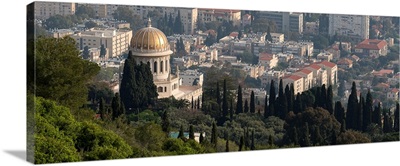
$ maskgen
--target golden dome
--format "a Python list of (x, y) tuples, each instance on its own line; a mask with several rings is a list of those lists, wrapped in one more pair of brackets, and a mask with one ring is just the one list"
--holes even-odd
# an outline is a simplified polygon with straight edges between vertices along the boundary
[(153, 27), (151, 27), (151, 20), (149, 19), (147, 27), (138, 30), (132, 38), (131, 41), (131, 45), (132, 51), (139, 52), (161, 52), (170, 50), (170, 47), (167, 39), (164, 33), (158, 29)]

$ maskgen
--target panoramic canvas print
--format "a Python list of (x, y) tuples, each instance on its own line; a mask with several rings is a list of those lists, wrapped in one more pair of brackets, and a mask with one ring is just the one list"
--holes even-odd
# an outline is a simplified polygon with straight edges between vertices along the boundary
[(279, 11), (258, 11), (234, 9), (202, 8), (183, 8), (171, 7), (59, 2), (33, 2), (27, 6), (27, 160), (36, 164), (135, 158), (163, 156), (249, 151), (399, 141), (399, 40), (399, 17)]

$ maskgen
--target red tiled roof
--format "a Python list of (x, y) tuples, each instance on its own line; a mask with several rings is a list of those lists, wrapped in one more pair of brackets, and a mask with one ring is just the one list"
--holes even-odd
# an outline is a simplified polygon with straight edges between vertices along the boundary
[(206, 46), (204, 45), (197, 45), (196, 48), (201, 49)]
[(309, 66), (307, 66), (316, 70), (322, 69), (320, 68), (322, 67), (316, 64), (312, 64)]
[(395, 71), (388, 69), (382, 69), (377, 73), (382, 74), (391, 74)]
[(265, 53), (260, 53), (259, 56), (259, 60), (264, 61), (268, 61), (272, 60), (273, 56), (273, 54), (266, 53), (264, 52)]
[(296, 75), (290, 75), (286, 76), (282, 79), (290, 79), (294, 81), (301, 79), (303, 77)]
[(394, 88), (390, 91), (393, 93), (398, 93), (400, 91), (396, 88)]
[(388, 84), (384, 83), (380, 83), (375, 86), (377, 87), (388, 88), (391, 86)]
[(323, 61), (318, 63), (319, 64), (332, 68), (336, 66), (337, 65), (331, 62), (326, 61)]
[(301, 72), (307, 74), (308, 74), (312, 73), (312, 71), (307, 69), (303, 69), (298, 72)]
[(337, 64), (342, 65), (349, 65), (353, 63), (353, 61), (347, 58), (344, 58), (340, 59), (337, 63)]
[(358, 49), (362, 49), (375, 50), (379, 50), (383, 48), (387, 45), (387, 42), (385, 40), (369, 39), (365, 39), (365, 40), (358, 44), (355, 48)]

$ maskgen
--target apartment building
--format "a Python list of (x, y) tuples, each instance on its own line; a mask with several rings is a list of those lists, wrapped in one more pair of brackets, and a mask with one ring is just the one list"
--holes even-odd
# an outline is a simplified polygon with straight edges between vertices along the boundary
[(330, 14), (329, 17), (329, 28), (328, 32), (330, 36), (334, 36), (336, 34), (340, 36), (344, 36), (356, 38), (361, 39), (368, 39), (369, 37), (369, 24), (370, 26), (369, 20), (370, 16), (360, 15), (348, 15), (334, 14)]
[(294, 75), (290, 75), (283, 77), (282, 82), (283, 83), (283, 87), (287, 86), (285, 85), (289, 85), (293, 84), (294, 90), (294, 94), (301, 93), (304, 91), (304, 84), (303, 86), (304, 81), (303, 77), (296, 75), (292, 74)]
[(271, 54), (267, 53), (263, 52), (265, 53), (260, 53), (259, 56), (259, 62), (261, 65), (265, 67), (265, 69), (271, 69), (277, 66), (278, 62), (279, 61), (277, 56), (275, 54)]
[(317, 55), (317, 60), (326, 61), (330, 62), (333, 58), (333, 54), (329, 52), (322, 52)]
[(388, 45), (386, 41), (385, 40), (369, 39), (365, 39), (365, 40), (355, 46), (355, 54), (362, 56), (367, 56), (375, 58), (377, 58), (380, 56), (386, 56), (388, 51)]
[(65, 16), (67, 15), (71, 15), (75, 14), (76, 6), (76, 4), (75, 3), (67, 2), (35, 2), (34, 4), (34, 8), (35, 18), (38, 19), (47, 19), (52, 16), (59, 15)]
[(71, 35), (72, 38), (76, 40), (76, 44), (78, 49), (82, 50), (86, 45), (90, 48), (100, 48), (102, 44), (104, 47), (108, 49), (107, 55), (106, 59), (113, 57), (120, 56), (123, 54), (128, 52), (130, 43), (132, 36), (132, 30), (119, 29), (119, 30), (112, 28), (108, 29), (100, 28), (93, 28), (86, 31), (84, 31)]
[(337, 72), (338, 68), (336, 64), (335, 64), (327, 61), (323, 61), (316, 64), (322, 67), (320, 68), (322, 68), (326, 69), (327, 73), (327, 82), (326, 86), (332, 85), (336, 85), (338, 81)]
[(272, 42), (275, 43), (284, 42), (284, 34), (282, 33), (270, 33), (272, 38)]
[(202, 86), (203, 84), (204, 79), (203, 77), (203, 73), (200, 72), (196, 70), (186, 70), (182, 72), (179, 72), (179, 78), (181, 78), (181, 85), (186, 86)]
[(240, 10), (220, 9), (200, 8), (198, 10), (198, 18), (202, 20), (205, 23), (214, 21), (218, 21), (221, 22), (226, 21), (230, 22), (231, 21), (233, 22), (233, 26), (240, 26), (241, 24), (241, 12)]
[(276, 25), (277, 29), (277, 31), (281, 33), (292, 32), (296, 32), (302, 34), (303, 32), (303, 15), (302, 13), (284, 12), (274, 12), (264, 11), (260, 11), (258, 14), (259, 17), (274, 21)]
[(311, 84), (312, 80), (313, 82), (313, 71), (308, 69), (302, 69), (298, 71), (293, 74), (299, 76), (303, 78), (303, 90), (305, 91), (310, 90), (308, 89), (312, 87)]
[(316, 64), (312, 64), (310, 65), (305, 67), (305, 69), (307, 69), (313, 72), (313, 78), (311, 82), (311, 87), (318, 86), (327, 85), (328, 81), (327, 77), (327, 71), (323, 68), (320, 66)]
[(319, 21), (314, 21), (316, 22), (306, 22), (305, 25), (304, 34), (318, 35), (319, 33)]

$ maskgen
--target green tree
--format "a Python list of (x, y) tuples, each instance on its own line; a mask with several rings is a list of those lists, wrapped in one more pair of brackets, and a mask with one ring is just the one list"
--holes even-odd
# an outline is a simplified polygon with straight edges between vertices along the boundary
[(303, 141), (302, 146), (305, 147), (311, 146), (311, 144), (310, 135), (308, 122), (306, 122), (304, 128), (305, 132), (303, 136)]
[(195, 136), (194, 137), (194, 132), (193, 125), (190, 125), (189, 130), (189, 139), (190, 139), (194, 140)]
[(265, 38), (266, 38), (267, 41), (272, 42), (272, 37), (270, 33), (270, 27), (268, 26), (267, 30), (267, 34)]
[(123, 103), (121, 103), (121, 101), (119, 93), (116, 93), (113, 99), (111, 104), (112, 110), (112, 118), (115, 119), (119, 117), (120, 116), (125, 114), (125, 109), (123, 105)]
[(342, 102), (338, 101), (335, 103), (335, 107), (334, 114), (335, 118), (339, 123), (343, 124), (345, 120), (345, 112), (344, 108), (341, 103)]
[(271, 79), (270, 89), (269, 94), (269, 103), (268, 101), (269, 105), (268, 109), (269, 113), (267, 113), (271, 116), (276, 116), (275, 109), (275, 99), (276, 101), (275, 85), (274, 80)]
[(44, 26), (47, 30), (52, 29), (58, 28), (59, 29), (67, 29), (72, 28), (74, 23), (73, 22), (69, 17), (60, 15), (57, 14), (57, 15), (52, 16), (45, 20), (44, 25)]
[(166, 135), (165, 134), (162, 130), (161, 126), (152, 122), (148, 123), (146, 123), (141, 125), (136, 129), (135, 134), (135, 139), (140, 146), (140, 148), (145, 149), (149, 151), (161, 152), (163, 144), (166, 139)]
[(218, 142), (217, 139), (218, 141), (217, 128), (215, 122), (213, 122), (212, 127), (211, 138), (211, 142), (214, 146), (215, 147), (216, 147)]
[(237, 99), (236, 114), (243, 113), (243, 108), (242, 93), (242, 89), (240, 85), (238, 86)]
[(269, 28), (270, 32), (276, 32), (276, 24), (272, 21), (267, 19), (261, 18), (259, 18), (252, 21), (252, 25), (251, 25), (254, 32), (267, 32)]
[(102, 120), (105, 120), (107, 116), (107, 109), (105, 105), (105, 102), (103, 98), (101, 98), (99, 104), (99, 110), (100, 116)]
[(347, 130), (346, 132), (339, 134), (338, 138), (337, 139), (337, 144), (350, 144), (365, 143), (369, 143), (372, 141), (366, 135), (358, 131), (351, 130)]
[(387, 133), (392, 132), (392, 124), (393, 126), (392, 122), (392, 118), (391, 120), (390, 116), (388, 112), (386, 114), (385, 112), (384, 118), (383, 129), (384, 133)]
[(370, 92), (370, 90), (369, 89), (367, 93), (365, 107), (362, 108), (364, 108), (363, 113), (364, 113), (363, 116), (363, 130), (364, 132), (367, 128), (372, 122), (372, 117), (373, 105), (373, 101), (372, 96)]
[(399, 120), (400, 112), (399, 103), (396, 103), (396, 109), (394, 115), (394, 130), (395, 132), (399, 132), (400, 124), (399, 125)]
[(201, 131), (199, 139), (199, 143), (202, 144), (204, 140), (204, 137), (202, 132)]
[(183, 34), (183, 23), (182, 25), (180, 10), (178, 10), (178, 13), (175, 19), (174, 26), (174, 30), (173, 30), (175, 34)]
[(255, 141), (254, 134), (254, 130), (252, 130), (251, 141), (250, 150), (255, 150)]
[(225, 150), (226, 148), (225, 152), (229, 152), (230, 151), (229, 146), (229, 133), (227, 133), (226, 139), (226, 143)]
[(268, 118), (270, 115), (269, 116), (268, 106), (269, 108), (268, 103), (268, 96), (266, 93), (264, 103), (264, 118)]
[(103, 43), (100, 48), (100, 56), (101, 58), (105, 58), (105, 56), (107, 52), (106, 53), (106, 49)]
[(224, 79), (223, 90), (222, 108), (222, 112), (223, 118), (227, 118), (226, 117), (228, 114), (228, 98), (227, 94), (228, 95), (226, 84), (226, 79)]
[(83, 51), (82, 54), (83, 59), (88, 59), (89, 57), (89, 52), (90, 54), (89, 49), (89, 47), (87, 46), (85, 46)]
[(249, 106), (247, 98), (245, 101), (244, 108), (244, 113), (248, 113), (249, 111)]
[(240, 137), (239, 150), (237, 151), (242, 151), (243, 150), (244, 142), (244, 137), (242, 136)]
[(36, 45), (34, 54), (28, 54), (28, 56), (34, 56), (35, 60), (35, 66), (28, 66), (28, 71), (36, 71), (35, 77), (28, 77), (28, 90), (36, 92), (36, 96), (39, 96), (56, 101), (71, 108), (77, 108), (86, 103), (88, 91), (86, 84), (99, 72), (100, 68), (97, 64), (84, 60), (79, 57), (79, 50), (76, 49), (75, 40), (70, 37), (57, 38), (40, 37), (35, 41)]
[(278, 103), (276, 106), (275, 110), (279, 110), (279, 113), (278, 114), (281, 119), (285, 119), (285, 117), (288, 112), (287, 100), (283, 90), (283, 86), (282, 79), (281, 79), (279, 84), (279, 88)]
[(251, 91), (250, 102), (250, 113), (255, 113), (255, 96), (253, 91)]
[(99, 25), (95, 22), (93, 21), (89, 21), (85, 23), (85, 28), (91, 29), (90, 28), (98, 27), (97, 26)]
[(181, 125), (177, 139), (178, 138), (184, 140), (185, 139), (184, 134), (184, 130), (182, 125)]
[(87, 19), (96, 17), (95, 16), (95, 10), (89, 6), (85, 5), (80, 5), (76, 8), (75, 15), (77, 16), (85, 19), (85, 18)]
[(381, 103), (378, 103), (377, 107), (376, 105), (374, 110), (373, 112), (372, 123), (378, 124), (379, 127), (382, 128), (382, 123), (381, 118), (382, 120), (382, 114)]
[(348, 100), (346, 115), (346, 125), (347, 129), (355, 129), (356, 127), (357, 121), (354, 121), (355, 118), (356, 120), (356, 113), (358, 105), (357, 92), (356, 86), (354, 81), (352, 84), (351, 93)]
[(162, 121), (162, 125), (161, 123), (162, 127), (162, 131), (166, 133), (167, 134), (169, 134), (170, 130), (170, 121), (169, 116), (167, 111), (166, 110), (163, 112)]
[(329, 114), (333, 114), (334, 109), (333, 104), (333, 90), (332, 85), (329, 85), (328, 87), (327, 94), (326, 104), (327, 110), (331, 113)]

